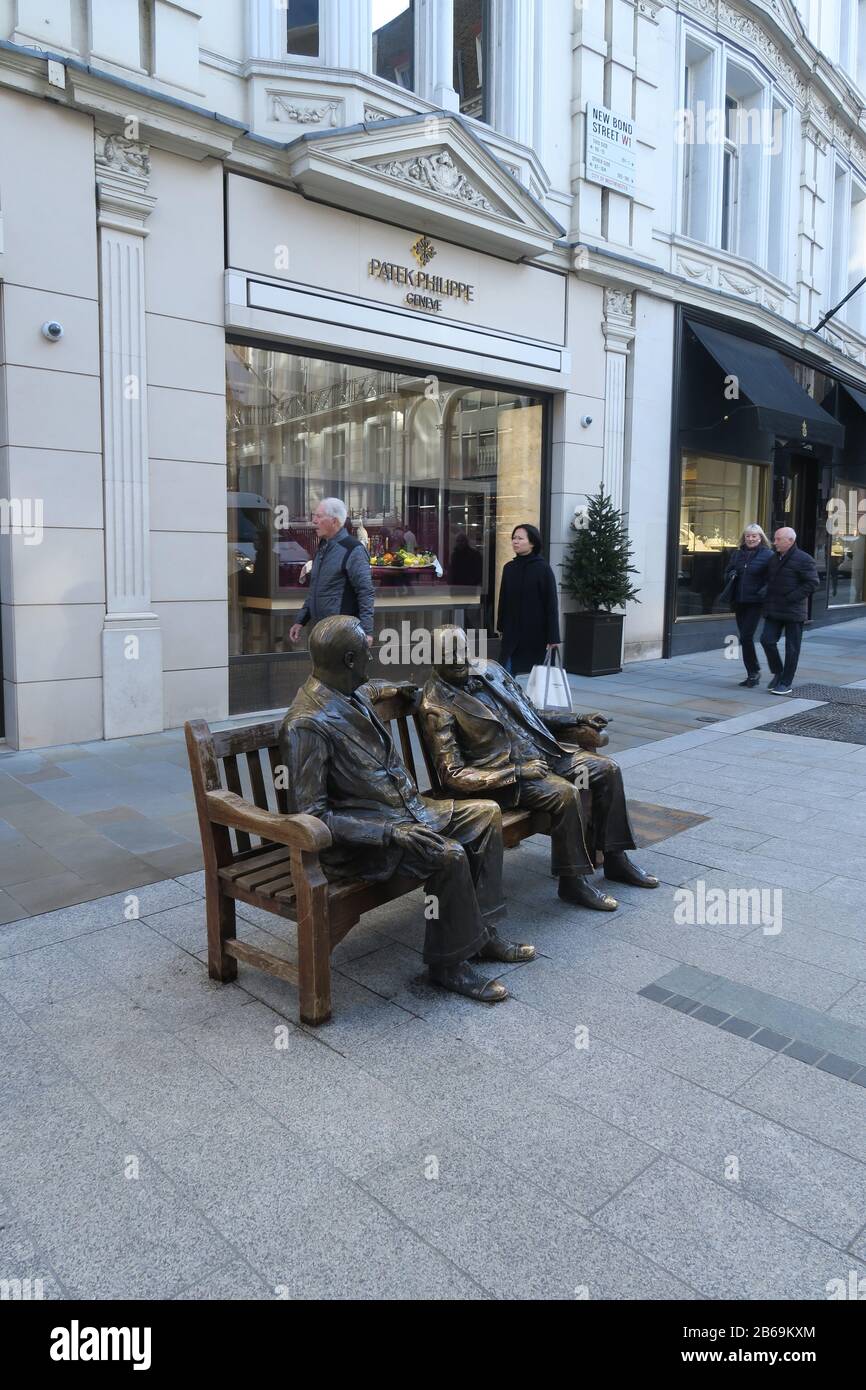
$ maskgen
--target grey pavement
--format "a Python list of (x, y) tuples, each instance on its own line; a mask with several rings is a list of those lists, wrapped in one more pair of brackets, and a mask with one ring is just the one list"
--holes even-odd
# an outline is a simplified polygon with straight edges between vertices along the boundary
[[(299, 1025), (294, 988), (242, 966), (230, 985), (212, 982), (206, 972), (203, 874), (153, 847), (155, 830), (118, 829), (116, 847), (152, 870), (156, 881), (126, 880), (119, 869), (106, 893), (0, 925), (0, 1280), (39, 1280), (44, 1298), (823, 1299), (866, 1278), (866, 747), (766, 731), (786, 706), (763, 693), (731, 691), (729, 718), (699, 723), (708, 689), (722, 684), (718, 656), (642, 664), (617, 678), (620, 699), (666, 710), (653, 735), (620, 754), (629, 797), (708, 819), (637, 853), (662, 880), (657, 890), (612, 886), (621, 907), (601, 916), (564, 905), (549, 874), (549, 844), (542, 836), (506, 855), (510, 934), (538, 947), (534, 963), (503, 969), (513, 997), (490, 1009), (437, 991), (425, 981), (420, 951), (425, 901), (419, 892), (368, 915), (334, 953), (334, 1022), (316, 1030)], [(0, 775), (75, 821), (117, 827), (123, 819), (90, 822), (99, 797), (117, 795), (155, 827), (174, 821), (183, 747), (174, 735), (25, 756), (30, 774), (59, 766), (70, 777), (23, 781), (25, 763)], [(865, 681), (864, 635), (814, 634), (802, 678), (833, 683)], [(239, 907), (239, 935), (294, 958), (295, 928), (253, 908)], [(83, 806), (46, 799), (41, 788), (72, 780), (76, 762), (94, 771)], [(683, 726), (667, 731), (667, 708), (639, 687), (674, 688)], [(40, 822), (27, 795), (6, 803), (31, 812), (26, 840)]]

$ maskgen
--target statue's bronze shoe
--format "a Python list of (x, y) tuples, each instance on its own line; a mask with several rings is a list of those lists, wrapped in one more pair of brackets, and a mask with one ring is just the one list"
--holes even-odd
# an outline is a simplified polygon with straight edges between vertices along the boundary
[(446, 990), (486, 1003), (495, 1003), (509, 998), (509, 992), (503, 984), (496, 980), (487, 980), (472, 968), (466, 960), (455, 965), (440, 967), (429, 967), (429, 977), (431, 982)]
[(625, 852), (613, 852), (604, 855), (604, 876), (609, 880), (649, 889), (658, 887), (659, 882), (658, 878), (644, 871), (630, 860)]
[(616, 899), (594, 887), (587, 875), (560, 877), (558, 895), (564, 901), (596, 911), (610, 912), (616, 910), (618, 904)]
[(504, 940), (493, 930), (491, 936), (474, 958), (480, 960), (495, 961), (501, 963), (522, 963), (534, 960), (537, 952), (532, 944), (512, 943)]

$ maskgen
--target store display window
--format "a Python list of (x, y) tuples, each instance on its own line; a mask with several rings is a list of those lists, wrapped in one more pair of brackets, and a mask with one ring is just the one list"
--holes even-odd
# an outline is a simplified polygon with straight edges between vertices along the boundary
[(285, 706), (309, 670), (306, 651), (292, 646), (288, 632), (303, 601), (309, 566), (318, 545), (311, 516), (322, 497), (339, 496), (348, 508), (348, 527), (368, 548), (376, 595), (376, 629), (428, 629), (452, 621), (492, 635), (501, 567), (513, 556), (509, 537), (514, 526), (540, 517), (544, 402), (517, 392), (421, 373), (333, 361), (277, 349), (234, 343), (227, 345), (229, 650), (231, 712), (238, 713)]

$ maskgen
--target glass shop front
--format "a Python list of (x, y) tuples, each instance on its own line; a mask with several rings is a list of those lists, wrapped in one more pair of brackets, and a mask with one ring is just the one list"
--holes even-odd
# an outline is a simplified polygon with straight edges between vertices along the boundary
[(866, 394), (820, 367), (761, 340), (743, 337), (711, 320), (683, 320), (679, 395), (671, 480), (673, 537), (671, 546), (666, 655), (721, 647), (733, 624), (730, 605), (721, 600), (725, 571), (747, 525), (756, 521), (770, 537), (779, 526), (794, 527), (799, 545), (815, 557), (822, 586), (811, 600), (810, 620), (817, 626), (864, 614), (866, 587)]
[(411, 661), (398, 667), (380, 664), (384, 631), (409, 636), (450, 621), (489, 634), (492, 655), (498, 585), (503, 564), (512, 557), (510, 532), (519, 523), (540, 521), (546, 404), (540, 396), (412, 370), (330, 360), (282, 348), (229, 341), (227, 349), (229, 660), (231, 714), (286, 707), (309, 673), (308, 629), (295, 647), (288, 634), (304, 601), (308, 567), (318, 546), (312, 516), (320, 499), (340, 497), (348, 508), (348, 529), (368, 548), (375, 594), (375, 676), (398, 677), (424, 672)]

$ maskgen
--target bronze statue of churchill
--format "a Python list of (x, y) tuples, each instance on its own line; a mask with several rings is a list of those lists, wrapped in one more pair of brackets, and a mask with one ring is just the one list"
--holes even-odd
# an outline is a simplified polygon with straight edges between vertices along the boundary
[[(627, 851), (636, 847), (628, 816), (621, 772), (611, 759), (558, 739), (576, 735), (581, 724), (597, 736), (605, 721), (598, 717), (561, 713), (543, 719), (514, 679), (497, 662), (470, 662), (465, 631), (447, 626), (434, 633), (434, 650), (442, 655), (423, 690), (419, 716), (443, 794), (494, 797), (503, 808), (531, 809), (549, 813), (551, 825), (551, 872), (559, 878), (559, 897), (578, 905), (601, 911), (615, 911), (617, 900), (589, 882), (595, 867), (595, 850), (603, 850), (605, 878), (645, 888), (657, 888), (658, 880), (630, 861)], [(591, 800), (591, 826), (584, 825), (579, 786), (587, 786)]]
[(280, 754), (288, 772), (290, 811), (318, 816), (331, 832), (332, 844), (319, 858), (328, 879), (380, 881), (399, 874), (423, 881), (439, 912), (427, 920), (423, 957), (432, 981), (446, 989), (492, 1004), (509, 996), (502, 982), (485, 980), (469, 963), (472, 958), (518, 963), (534, 958), (534, 947), (505, 942), (493, 924), (505, 914), (502, 890), (502, 811), (494, 800), (455, 801), (420, 795), (387, 730), (367, 701), (375, 687), (366, 685), (371, 656), (364, 629), (356, 618), (334, 615), (316, 624), (309, 642), (313, 671), (287, 712), (280, 733)]

